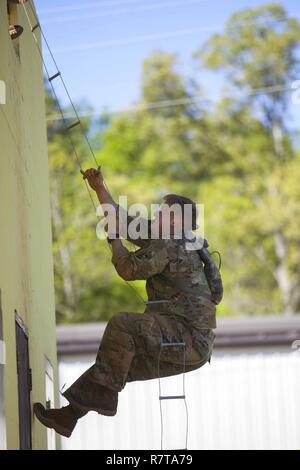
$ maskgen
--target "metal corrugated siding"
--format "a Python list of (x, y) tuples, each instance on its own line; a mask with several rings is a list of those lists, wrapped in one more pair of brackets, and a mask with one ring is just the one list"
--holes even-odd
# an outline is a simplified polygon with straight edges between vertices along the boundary
[[(188, 449), (300, 449), (300, 351), (289, 352), (288, 348), (286, 352), (256, 353), (215, 354), (211, 363), (196, 371), (186, 374), (186, 391), (189, 414), (189, 430)], [(81, 420), (70, 439), (62, 438), (62, 448), (67, 449), (160, 449), (160, 421), (158, 391), (158, 379), (149, 381), (129, 383), (119, 395), (119, 406), (117, 415), (111, 419), (92, 412)], [(184, 448), (185, 440), (185, 423), (184, 404), (174, 399), (164, 404), (164, 449)], [(61, 358), (59, 367), (60, 383), (69, 385), (86, 369), (92, 364), (94, 357), (79, 357)], [(165, 393), (177, 394), (181, 386), (181, 376), (161, 380)]]

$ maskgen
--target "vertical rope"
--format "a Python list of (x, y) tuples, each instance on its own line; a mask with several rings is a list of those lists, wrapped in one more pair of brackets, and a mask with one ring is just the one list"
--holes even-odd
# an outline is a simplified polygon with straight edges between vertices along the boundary
[[(44, 59), (42, 51), (37, 37), (34, 32), (37, 26), (40, 30), (43, 38), (53, 61), (68, 97), (80, 125), (82, 133), (84, 136), (97, 167), (101, 168), (96, 158), (90, 142), (87, 135), (84, 131), (83, 127), (76, 108), (65, 83), (58, 68), (57, 63), (42, 29), (34, 9), (29, 0), (29, 4), (36, 22), (34, 26), (31, 21), (26, 7), (24, 3), (21, 3), (30, 28), (40, 56), (55, 100), (64, 125), (67, 137), (71, 145), (78, 166), (80, 170), (83, 170), (77, 150), (73, 140), (68, 129), (67, 122), (59, 100), (50, 76), (48, 68)], [(138, 299), (140, 301), (144, 304), (144, 300), (134, 287), (128, 282), (128, 281), (124, 281), (130, 288)], [(85, 185), (95, 212), (97, 212), (97, 208), (93, 199), (90, 189), (86, 180), (84, 180)], [(108, 189), (106, 183), (104, 182), (106, 189)], [(109, 248), (112, 253), (112, 251), (110, 244)]]
[[(62, 118), (63, 123), (65, 127), (66, 134), (68, 138), (72, 148), (78, 166), (81, 171), (82, 169), (81, 162), (74, 143), (72, 138), (67, 128), (67, 121), (64, 114), (54, 87), (50, 79), (50, 75), (46, 64), (43, 55), (42, 51), (37, 38), (33, 30), (33, 26), (26, 8), (25, 3), (21, 3), (23, 8), (34, 39), (40, 56), (51, 87), (53, 95)], [(88, 193), (95, 211), (97, 210), (96, 206), (92, 197), (92, 195), (87, 183), (86, 180), (84, 180)]]
[[(185, 449), (187, 449), (188, 443), (188, 436), (189, 416), (185, 392), (185, 383), (186, 361), (186, 344), (183, 348), (183, 352), (182, 375), (182, 388), (184, 397), (184, 401), (186, 416), (186, 422), (185, 443)], [(161, 387), (160, 366), (161, 354), (164, 342), (162, 333), (159, 327), (161, 337), (160, 350), (159, 349), (157, 373), (159, 386), (159, 397), (161, 397)], [(161, 443), (161, 450), (163, 450), (163, 440), (164, 430), (163, 419), (162, 404), (162, 400), (159, 398), (160, 410), (161, 435), (160, 441)], [(181, 339), (181, 343), (185, 343), (183, 337), (181, 328), (177, 329), (180, 330)], [(173, 320), (174, 319), (177, 326), (178, 327), (179, 323), (172, 311)]]

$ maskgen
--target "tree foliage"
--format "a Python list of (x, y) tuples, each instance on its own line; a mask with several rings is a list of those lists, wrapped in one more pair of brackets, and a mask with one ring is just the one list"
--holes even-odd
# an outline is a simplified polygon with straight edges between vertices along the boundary
[[(286, 91), (298, 74), (300, 27), (296, 20), (288, 17), (283, 7), (276, 3), (236, 13), (229, 19), (222, 34), (215, 35), (194, 54), (194, 62), (200, 65), (198, 77), (184, 77), (178, 67), (178, 55), (156, 51), (144, 61), (141, 80), (141, 95), (135, 109), (110, 117), (103, 115), (97, 123), (84, 121), (85, 130), (93, 136), (97, 159), (101, 164), (106, 181), (115, 198), (126, 194), (129, 204), (137, 202), (149, 205), (160, 201), (161, 195), (171, 192), (183, 194), (205, 205), (205, 235), (212, 249), (222, 253), (222, 271), (226, 295), (219, 309), (219, 315), (297, 313), (300, 307), (299, 229), (300, 209), (300, 153), (295, 144), (288, 120), (292, 94)], [(97, 221), (61, 121), (49, 121), (48, 135), (51, 185), (57, 316), (60, 322), (96, 321), (107, 319), (119, 310), (143, 311), (143, 304), (116, 274), (110, 262), (110, 254), (106, 242), (96, 239), (95, 229)], [(201, 82), (201, 71), (203, 67), (216, 71), (221, 69), (226, 72), (226, 89), (222, 97), (209, 108)], [(94, 166), (78, 129), (74, 128), (72, 135), (82, 167)], [(47, 91), (47, 112), (52, 115), (57, 112), (55, 103)], [(139, 281), (134, 286), (140, 295), (145, 296), (143, 282)]]

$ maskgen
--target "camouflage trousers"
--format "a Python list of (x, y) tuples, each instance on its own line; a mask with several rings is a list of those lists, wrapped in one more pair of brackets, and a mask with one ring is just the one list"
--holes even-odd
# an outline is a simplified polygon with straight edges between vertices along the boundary
[(209, 361), (211, 356), (215, 334), (213, 330), (207, 329), (190, 328), (181, 321), (170, 315), (155, 313), (137, 313), (121, 312), (114, 315), (109, 321), (104, 332), (95, 363), (70, 386), (63, 394), (74, 406), (86, 412), (90, 409), (99, 412), (101, 399), (99, 395), (99, 383), (101, 391), (104, 387), (111, 392), (112, 403), (116, 403), (116, 398), (118, 394), (125, 386), (127, 382), (139, 381), (165, 377), (183, 373), (183, 347), (161, 347), (161, 342), (185, 342), (185, 373), (199, 368)]

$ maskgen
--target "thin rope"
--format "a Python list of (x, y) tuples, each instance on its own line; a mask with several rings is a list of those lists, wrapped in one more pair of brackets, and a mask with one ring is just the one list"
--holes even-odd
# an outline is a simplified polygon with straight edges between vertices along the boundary
[[(35, 20), (39, 27), (43, 39), (49, 52), (54, 64), (60, 79), (74, 111), (76, 117), (80, 125), (82, 132), (83, 136), (84, 136), (89, 148), (97, 167), (99, 167), (99, 165), (94, 153), (93, 149), (86, 133), (84, 129), (76, 108), (70, 94), (65, 82), (58, 67), (58, 65), (53, 53), (50, 47), (46, 37), (44, 33), (38, 18), (33, 7), (31, 3), (31, 1), (29, 1), (29, 5), (32, 12)], [(24, 3), (23, 6), (25, 7)]]
[[(190, 28), (182, 30), (168, 31), (164, 31), (160, 33), (156, 33), (144, 35), (127, 37), (129, 36), (93, 43), (83, 43), (71, 46), (66, 46), (56, 49), (56, 52), (72, 52), (90, 50), (94, 50), (100, 48), (105, 48), (113, 46), (118, 46), (132, 44), (138, 44), (158, 39), (162, 39), (187, 36), (198, 35), (204, 31), (206, 32), (210, 30), (215, 32), (217, 28), (219, 31), (224, 25), (216, 25), (214, 26), (210, 26), (199, 28)], [(284, 21), (288, 19), (292, 19), (300, 16), (298, 11), (297, 13), (291, 17), (271, 17), (267, 19), (257, 20), (252, 20), (244, 23), (247, 26), (262, 24), (269, 22)], [(232, 27), (230, 31), (234, 30), (236, 27)], [(242, 23), (239, 23), (239, 27)]]
[(57, 77), (61, 80), (64, 89), (67, 95), (76, 117), (78, 121), (81, 128), (82, 133), (85, 139), (94, 160), (98, 169), (100, 166), (97, 160), (91, 144), (86, 132), (85, 131), (83, 125), (71, 96), (67, 86), (60, 71), (56, 60), (47, 40), (47, 39), (40, 24), (34, 9), (30, 1), (29, 5), (33, 13), (35, 20), (39, 25), (42, 37), (44, 41), (52, 59), (56, 69), (57, 73), (59, 73), (59, 77)]
[[(40, 56), (51, 87), (53, 95), (62, 118), (65, 127), (66, 133), (72, 148), (78, 166), (81, 171), (82, 167), (81, 165), (79, 156), (76, 149), (75, 145), (71, 136), (67, 129), (67, 122), (54, 87), (50, 79), (50, 75), (46, 64), (37, 38), (33, 30), (32, 32), (33, 27), (25, 5), (26, 4), (22, 3), (23, 8), (34, 39)], [(88, 193), (95, 211), (97, 210), (96, 206), (92, 197), (91, 192), (87, 184), (86, 180), (84, 180)]]
[[(66, 133), (70, 142), (77, 164), (80, 170), (83, 170), (77, 150), (70, 133), (67, 128), (67, 121), (66, 119), (52, 81), (50, 79), (51, 77), (49, 73), (48, 68), (45, 62), (42, 51), (37, 38), (33, 30), (35, 25), (32, 25), (28, 12), (24, 3), (21, 4), (23, 8), (34, 39), (51, 87), (53, 95), (55, 99), (57, 106), (62, 118), (65, 127)], [(68, 97), (74, 110), (82, 131), (88, 144), (90, 151), (99, 170), (100, 166), (98, 163), (87, 135), (84, 131), (83, 127), (78, 115), (76, 108), (65, 83), (60, 74), (59, 76), (61, 79), (65, 89)], [(29, 4), (32, 11), (35, 19), (50, 53), (58, 72), (60, 73), (56, 61), (48, 43), (42, 29), (33, 7), (29, 0)], [(129, 282), (125, 280), (126, 285), (134, 292), (136, 297), (145, 305), (145, 302), (141, 295), (137, 291)], [(97, 213), (97, 209), (87, 182), (88, 181), (84, 180), (85, 185), (92, 203), (95, 213)], [(108, 244), (111, 252), (112, 252), (112, 247)], [(104, 180), (104, 184), (107, 190), (108, 189), (106, 184)]]
[[(186, 343), (183, 347), (183, 352), (182, 375), (182, 387), (184, 399), (183, 399), (185, 407), (186, 419), (185, 445), (185, 450), (187, 450), (188, 445), (189, 423), (189, 415), (188, 408), (186, 400), (185, 387), (186, 360)], [(159, 397), (161, 396), (161, 387), (160, 366), (160, 361), (162, 349), (164, 346), (162, 344), (166, 342), (163, 339), (162, 333), (159, 326), (161, 338), (160, 349), (158, 357), (157, 368), (157, 373), (159, 385)], [(159, 398), (160, 410), (161, 435), (160, 444), (161, 442), (161, 450), (163, 450), (163, 442), (164, 430), (163, 419), (162, 404), (162, 400)], [(173, 317), (178, 328), (179, 323), (175, 316), (173, 311), (170, 311)], [(183, 337), (182, 332), (179, 328), (180, 332), (181, 339), (181, 343), (185, 343)]]
[[(133, 113), (137, 112), (141, 110), (148, 110), (164, 108), (169, 108), (179, 106), (192, 105), (196, 105), (202, 102), (207, 102), (207, 98), (205, 98), (201, 95), (193, 95), (193, 96), (174, 99), (168, 100), (159, 100), (155, 102), (151, 102), (141, 103), (137, 105), (127, 107), (108, 112), (109, 116), (119, 115), (123, 113)], [(272, 94), (280, 91), (291, 92), (293, 91), (292, 84), (288, 85), (280, 85), (272, 86), (261, 88), (253, 89), (249, 91), (239, 91), (234, 93), (234, 97), (238, 97), (239, 95), (243, 95), (243, 97), (256, 95), (263, 94)], [(96, 116), (102, 111), (94, 111), (92, 112), (84, 112), (80, 113), (80, 117)], [(57, 119), (57, 115), (53, 114), (48, 116), (47, 120), (52, 121)]]
[[(33, 6), (29, 0), (28, 4), (33, 14), (35, 20), (41, 32), (42, 37), (44, 41), (49, 52), (57, 72), (57, 78), (60, 79), (76, 117), (77, 121), (80, 126), (81, 130), (92, 156), (95, 163), (99, 170), (101, 166), (98, 162), (87, 134), (84, 129), (83, 125), (76, 107), (67, 86), (61, 73), (59, 69), (58, 64), (52, 51), (48, 41), (45, 35), (42, 27), (38, 17)], [(38, 48), (40, 51), (45, 68), (46, 67), (38, 41), (33, 32)], [(26, 14), (28, 20), (32, 28), (29, 17), (24, 4), (23, 4)], [(108, 190), (107, 184), (103, 180), (105, 188)], [(53, 88), (52, 81), (49, 80), (52, 90)], [(85, 182), (86, 185), (89, 190), (86, 180)], [(50, 79), (49, 73), (47, 73), (49, 79)], [(93, 204), (96, 211), (96, 207), (93, 202)], [(57, 96), (56, 98), (57, 102), (58, 100)]]

